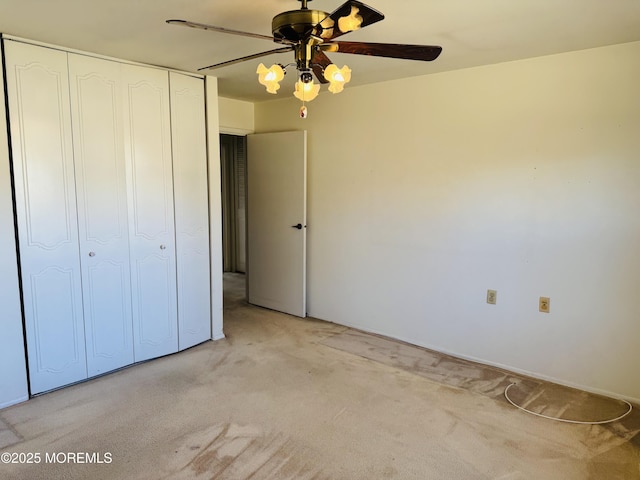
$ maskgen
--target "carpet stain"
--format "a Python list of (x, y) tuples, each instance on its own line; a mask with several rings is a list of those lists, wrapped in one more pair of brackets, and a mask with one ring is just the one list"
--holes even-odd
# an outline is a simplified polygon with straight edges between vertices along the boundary
[(313, 457), (296, 442), (280, 433), (267, 433), (257, 426), (251, 425), (240, 425), (231, 423), (211, 426), (182, 439), (182, 443), (175, 451), (174, 462), (164, 467), (165, 473), (162, 479), (188, 479), (192, 478), (214, 480), (237, 479), (265, 479), (269, 478), (287, 480), (327, 480), (331, 477), (326, 476), (316, 467), (311, 466)]
[[(505, 389), (512, 383), (517, 384), (509, 390), (509, 397), (518, 405), (536, 413), (567, 420), (590, 421), (600, 421), (612, 418), (616, 418), (628, 410), (628, 405), (622, 401), (520, 375), (497, 368), (469, 361), (391, 339), (355, 330), (348, 330), (323, 340), (320, 344), (390, 366), (422, 377), (441, 384), (476, 393), (493, 399), (510, 407), (504, 396)], [(620, 442), (629, 442), (637, 446), (640, 441), (640, 409), (636, 406), (629, 415), (616, 422), (602, 425), (604, 430), (618, 437)], [(615, 446), (618, 442), (614, 441), (603, 445)]]
[(0, 416), (0, 449), (2, 449), (21, 442), (24, 439)]

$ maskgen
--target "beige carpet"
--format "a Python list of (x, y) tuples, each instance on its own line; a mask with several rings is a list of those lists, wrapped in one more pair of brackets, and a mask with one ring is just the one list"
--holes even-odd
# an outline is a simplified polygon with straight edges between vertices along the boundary
[[(0, 412), (0, 450), (5, 448), (21, 441), (22, 440), (18, 434), (3, 420)], [(0, 472), (2, 471), (0, 468)]]
[[(0, 464), (0, 479), (352, 479), (525, 480), (640, 479), (640, 446), (633, 428), (639, 423), (636, 410), (618, 426), (591, 426), (564, 424), (531, 416), (513, 407), (488, 388), (481, 392), (464, 386), (464, 370), (451, 370), (459, 385), (450, 385), (382, 358), (370, 359), (358, 352), (329, 343), (343, 341), (352, 330), (325, 322), (299, 319), (246, 305), (242, 300), (242, 277), (225, 276), (225, 340), (203, 344), (185, 352), (142, 364), (101, 378), (53, 392), (1, 411), (0, 415), (10, 430), (22, 438), (1, 453), (41, 453), (39, 465)], [(426, 371), (432, 354), (417, 348), (411, 355), (425, 354), (415, 363)], [(110, 460), (104, 464), (69, 462), (80, 451), (82, 460)], [(57, 464), (44, 462), (45, 454), (64, 461)]]
[[(630, 411), (630, 404), (624, 401), (606, 397), (551, 383), (432, 351), (386, 338), (354, 330), (348, 330), (324, 340), (323, 344), (404, 370), (440, 383), (486, 396), (506, 405), (510, 401), (524, 409), (538, 415), (569, 422), (582, 423), (599, 422), (620, 418), (620, 422), (608, 423), (603, 426), (626, 440), (633, 441), (637, 437), (640, 441), (640, 412)], [(504, 395), (508, 389), (508, 397)]]

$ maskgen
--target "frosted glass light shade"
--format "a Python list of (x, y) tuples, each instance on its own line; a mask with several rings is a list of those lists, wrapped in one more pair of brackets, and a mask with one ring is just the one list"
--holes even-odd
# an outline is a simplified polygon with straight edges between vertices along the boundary
[(284, 71), (280, 65), (275, 64), (267, 69), (261, 62), (256, 72), (258, 76), (259, 83), (266, 87), (267, 92), (274, 94), (276, 94), (278, 89), (280, 88), (279, 82), (283, 80), (284, 76)]
[(335, 64), (331, 64), (324, 70), (324, 76), (326, 80), (330, 83), (328, 90), (333, 93), (340, 93), (344, 89), (344, 85), (350, 81), (351, 77), (351, 69), (346, 65), (339, 69)]

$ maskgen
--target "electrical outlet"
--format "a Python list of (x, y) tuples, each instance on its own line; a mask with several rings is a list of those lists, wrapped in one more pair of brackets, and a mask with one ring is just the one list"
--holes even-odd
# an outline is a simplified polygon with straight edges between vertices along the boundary
[(487, 296), (486, 301), (488, 304), (492, 304), (495, 305), (497, 301), (497, 291), (495, 290), (487, 290)]
[(550, 298), (548, 297), (540, 297), (539, 300), (539, 311), (545, 313), (549, 313), (550, 309)]

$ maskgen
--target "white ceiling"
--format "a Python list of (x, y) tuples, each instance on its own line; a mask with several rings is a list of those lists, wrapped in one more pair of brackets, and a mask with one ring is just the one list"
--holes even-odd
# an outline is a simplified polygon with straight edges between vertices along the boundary
[[(385, 14), (385, 20), (344, 36), (340, 40), (439, 45), (443, 47), (442, 55), (435, 62), (420, 62), (334, 53), (328, 55), (339, 66), (347, 63), (353, 70), (351, 85), (356, 85), (424, 74), (640, 40), (640, 0), (364, 0), (367, 4)], [(182, 19), (271, 36), (271, 19), (282, 11), (299, 9), (300, 2), (293, 0), (0, 0), (0, 32), (21, 37), (108, 56), (194, 72), (200, 67), (280, 47), (270, 41), (168, 25), (166, 19)], [(258, 64), (285, 63), (293, 61), (293, 53), (282, 53), (207, 72), (219, 78), (219, 95), (252, 101), (261, 101), (274, 99), (257, 82), (255, 71)], [(345, 0), (312, 0), (308, 8), (332, 12)], [(293, 89), (293, 79), (285, 79), (281, 92)]]

